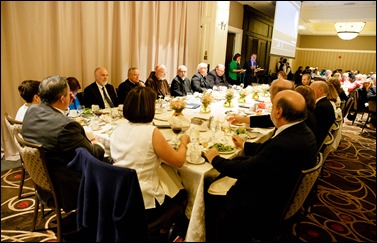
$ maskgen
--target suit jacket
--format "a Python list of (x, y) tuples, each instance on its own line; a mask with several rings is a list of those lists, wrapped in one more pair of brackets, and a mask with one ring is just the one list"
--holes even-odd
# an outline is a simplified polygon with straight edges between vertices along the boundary
[(202, 93), (206, 90), (208, 89), (212, 89), (213, 87), (213, 83), (209, 83), (211, 82), (207, 81), (207, 78), (198, 72), (195, 74), (194, 74), (191, 80), (191, 85), (193, 92), (197, 92)]
[[(251, 60), (250, 58), (249, 60), (245, 61), (243, 66), (244, 67), (242, 68), (246, 70), (245, 75), (245, 79), (250, 81), (254, 75), (255, 69), (251, 69), (252, 65)], [(259, 61), (256, 60), (255, 63), (256, 61), (256, 67), (259, 67)]]
[[(117, 94), (118, 96), (119, 104), (124, 104), (125, 99), (128, 93), (134, 88), (140, 86), (137, 84), (135, 84), (128, 79), (127, 79), (118, 86)], [(142, 82), (141, 80), (140, 82)]]
[(187, 77), (183, 80), (177, 75), (172, 81), (170, 88), (170, 92), (172, 96), (176, 97), (177, 96), (185, 96), (188, 94), (186, 93), (192, 92), (190, 80)]
[(333, 106), (329, 100), (328, 101), (327, 97), (324, 97), (317, 101), (314, 111), (317, 123), (317, 132), (316, 136), (318, 149), (320, 148), (324, 140), (325, 139), (330, 128), (336, 119), (334, 110)]
[[(100, 108), (103, 109), (105, 108), (105, 104), (101, 94), (102, 91), (99, 90), (97, 85), (96, 82), (94, 82), (88, 86), (84, 89), (84, 93), (85, 107), (92, 108), (90, 107), (94, 104), (99, 105)], [(115, 91), (114, 87), (110, 84), (108, 82), (105, 86), (105, 87), (109, 96), (115, 107), (117, 107), (119, 103), (118, 102), (118, 98)]]
[[(256, 146), (255, 153), (252, 153), (252, 157), (238, 157), (232, 160), (227, 159), (217, 156), (213, 159), (212, 164), (222, 175), (232, 177), (238, 179), (235, 185), (231, 187), (226, 196), (226, 222), (229, 222), (235, 230), (243, 228), (242, 222), (250, 222), (254, 225), (266, 225), (278, 221), (291, 194), (300, 176), (303, 169), (307, 169), (313, 167), (316, 162), (317, 149), (315, 137), (311, 130), (310, 130), (303, 121), (284, 130), (275, 137), (262, 144), (245, 143), (245, 155), (250, 154), (250, 151)], [(239, 233), (237, 232), (232, 232), (233, 235)], [(239, 232), (241, 234), (245, 232)]]
[(104, 156), (104, 151), (101, 146), (91, 143), (85, 134), (84, 128), (76, 121), (64, 115), (59, 111), (50, 106), (43, 104), (30, 106), (24, 117), (22, 130), (21, 133), (25, 140), (30, 142), (42, 144), (46, 154), (46, 159), (48, 168), (57, 191), (58, 196), (62, 203), (63, 210), (71, 210), (77, 208), (77, 198), (78, 188), (82, 174), (67, 167), (68, 162), (72, 160), (75, 155), (75, 149), (79, 147), (85, 148), (94, 156), (102, 160)]
[(224, 86), (228, 87), (229, 85), (226, 79), (225, 71), (224, 73), (221, 77), (217, 75), (216, 70), (217, 69), (213, 69), (213, 70), (209, 72), (207, 76), (207, 80), (209, 83), (213, 83), (214, 86)]
[(68, 167), (81, 171), (83, 175), (80, 183), (77, 213), (77, 225), (79, 230), (89, 230), (89, 232), (95, 232), (95, 242), (142, 242), (147, 240), (148, 232), (143, 199), (136, 171), (133, 169), (119, 167), (104, 163), (95, 158), (84, 148), (76, 148), (76, 155), (68, 165)]
[(274, 127), (274, 125), (270, 117), (270, 115), (261, 115), (259, 116), (250, 116), (250, 127), (258, 127), (263, 128)]

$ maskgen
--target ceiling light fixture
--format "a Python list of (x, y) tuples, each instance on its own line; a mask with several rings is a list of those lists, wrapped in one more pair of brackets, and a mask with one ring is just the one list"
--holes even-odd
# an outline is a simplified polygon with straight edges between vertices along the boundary
[(364, 28), (365, 24), (365, 22), (338, 22), (334, 24), (334, 26), (335, 28), (339, 37), (340, 38), (344, 40), (349, 40), (353, 39), (359, 35), (360, 31)]

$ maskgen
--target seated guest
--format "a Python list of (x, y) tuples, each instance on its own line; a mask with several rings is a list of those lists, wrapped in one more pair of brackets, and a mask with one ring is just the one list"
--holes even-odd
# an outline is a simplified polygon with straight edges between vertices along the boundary
[[(372, 100), (376, 101), (376, 74), (373, 74), (371, 77), (372, 81), (372, 85), (369, 90), (367, 94), (367, 98), (369, 100), (367, 101)], [(376, 115), (375, 113), (371, 115), (371, 119), (369, 123), (368, 125), (367, 123), (367, 127), (373, 130), (376, 130)]]
[(315, 93), (313, 89), (308, 86), (301, 85), (297, 87), (296, 86), (295, 91), (299, 93), (304, 97), (307, 109), (307, 117), (305, 120), (306, 125), (311, 129), (314, 135), (318, 134), (317, 133), (317, 126), (316, 117), (314, 113), (315, 104), (316, 102)]
[(23, 121), (25, 113), (32, 104), (40, 104), (40, 98), (38, 94), (39, 90), (38, 90), (40, 82), (41, 81), (29, 80), (24, 80), (18, 87), (19, 93), (22, 98), (27, 102), (21, 106), (18, 110), (16, 115), (15, 120), (22, 121)]
[(146, 81), (145, 86), (150, 87), (154, 90), (156, 91), (158, 96), (162, 96), (162, 98), (165, 98), (165, 96), (170, 96), (170, 90), (168, 82), (165, 77), (166, 73), (166, 66), (162, 64), (161, 65), (157, 65), (155, 68), (155, 73), (152, 74)]
[[(39, 93), (42, 103), (39, 105), (31, 105), (25, 114), (21, 133), (24, 139), (29, 142), (42, 144), (46, 154), (46, 159), (50, 174), (56, 188), (58, 197), (65, 212), (76, 209), (77, 205), (78, 191), (82, 173), (70, 168), (67, 168), (67, 164), (75, 157), (75, 149), (79, 147), (86, 148), (92, 155), (101, 160), (104, 158), (104, 150), (103, 145), (99, 143), (97, 139), (89, 140), (86, 135), (83, 127), (77, 122), (64, 114), (73, 98), (73, 94), (71, 92), (66, 78), (58, 76), (51, 76), (44, 79), (41, 83), (39, 89)], [(44, 200), (48, 200), (51, 195), (38, 190)]]
[(316, 117), (317, 123), (317, 132), (316, 136), (318, 149), (320, 148), (323, 142), (326, 137), (329, 130), (336, 119), (334, 109), (330, 101), (328, 100), (327, 95), (329, 91), (328, 85), (327, 85), (326, 81), (314, 81), (310, 86), (314, 90), (316, 98), (316, 105), (314, 111)]
[(147, 221), (150, 222), (159, 217), (164, 212), (164, 208), (169, 206), (169, 200), (179, 200), (180, 195), (179, 193), (173, 198), (168, 197), (164, 191), (156, 169), (161, 165), (161, 161), (175, 167), (182, 167), (186, 160), (187, 145), (190, 141), (190, 137), (184, 133), (180, 138), (180, 142), (177, 151), (170, 145), (157, 127), (152, 124), (155, 112), (155, 105), (157, 97), (156, 92), (152, 89), (148, 87), (136, 87), (129, 92), (124, 103), (123, 115), (129, 122), (120, 125), (116, 127), (110, 138), (110, 149), (114, 164), (112, 165), (136, 169), (144, 201), (147, 217)]
[(225, 70), (225, 66), (222, 64), (218, 64), (215, 69), (214, 69), (207, 74), (207, 80), (208, 82), (213, 84), (213, 86), (224, 86), (228, 87), (229, 85), (226, 79), (226, 75), (224, 74)]
[(277, 78), (280, 79), (287, 79), (287, 77), (286, 73), (282, 70), (277, 73)]
[(327, 95), (328, 100), (330, 101), (334, 109), (335, 115), (337, 117), (341, 117), (342, 115), (342, 111), (340, 105), (341, 107), (341, 101), (339, 96), (338, 93), (335, 88), (332, 84), (332, 83), (327, 82), (327, 83), (329, 90), (328, 94)]
[(192, 93), (190, 80), (187, 77), (187, 70), (186, 66), (182, 65), (181, 64), (178, 68), (177, 72), (177, 76), (172, 80), (170, 90), (171, 95), (175, 97), (178, 96), (187, 96), (188, 93)]
[(118, 96), (119, 104), (124, 104), (125, 99), (128, 93), (134, 88), (140, 86), (145, 87), (145, 85), (143, 81), (139, 80), (140, 72), (139, 74), (139, 69), (135, 67), (132, 67), (128, 69), (128, 79), (127, 79), (118, 86)]
[(108, 83), (108, 72), (106, 68), (102, 67), (97, 67), (94, 72), (95, 77), (95, 81), (84, 89), (84, 94), (85, 106), (89, 108), (94, 104), (97, 105), (102, 109), (113, 107), (118, 107), (118, 98), (115, 91), (114, 87)]
[(205, 63), (200, 63), (197, 68), (198, 72), (194, 74), (192, 78), (191, 79), (191, 85), (193, 92), (197, 92), (202, 93), (208, 89), (212, 89), (213, 87), (213, 83), (211, 83), (207, 80), (207, 70), (208, 72), (207, 64)]
[(205, 194), (205, 212), (207, 241), (246, 242), (252, 242), (252, 238), (258, 238), (259, 234), (269, 234), (271, 229), (276, 228), (287, 203), (300, 177), (302, 170), (312, 168), (316, 162), (317, 149), (316, 142), (313, 132), (305, 125), (306, 109), (305, 100), (301, 94), (291, 90), (284, 90), (277, 93), (272, 102), (271, 119), (277, 129), (273, 137), (263, 144), (245, 142), (241, 136), (232, 136), (236, 147), (243, 148), (246, 157), (237, 157), (233, 160), (222, 158), (216, 148), (209, 149), (204, 155), (217, 171), (223, 176), (227, 176), (238, 179), (235, 183), (224, 196)]
[[(259, 127), (264, 128), (273, 127), (274, 125), (269, 115), (252, 116), (248, 117), (241, 116), (237, 114), (234, 115), (229, 118), (229, 122), (236, 124), (239, 123), (245, 123), (250, 125), (250, 127)], [(272, 101), (274, 97), (279, 91), (286, 90), (293, 90), (293, 83), (290, 81), (283, 79), (277, 79), (272, 82), (269, 90), (270, 96), (271, 101)]]
[(368, 109), (366, 105), (367, 102), (368, 104), (368, 99), (367, 95), (372, 85), (372, 83), (370, 80), (366, 80), (359, 89), (356, 90), (357, 94), (358, 92), (357, 110), (361, 112), (363, 111), (367, 111)]
[(302, 74), (301, 80), (301, 84), (300, 84), (297, 86), (302, 85), (306, 85), (306, 86), (310, 85), (311, 81), (311, 75), (308, 73), (304, 73), (306, 74)]
[(69, 83), (70, 90), (72, 93), (74, 97), (73, 100), (69, 106), (69, 110), (81, 110), (81, 104), (78, 98), (77, 99), (77, 94), (78, 92), (81, 88), (79, 81), (74, 77), (67, 77), (68, 85)]
[(348, 99), (348, 97), (344, 90), (341, 86), (341, 83), (338, 78), (330, 78), (327, 82), (332, 84), (337, 91), (339, 97), (341, 101), (347, 101)]

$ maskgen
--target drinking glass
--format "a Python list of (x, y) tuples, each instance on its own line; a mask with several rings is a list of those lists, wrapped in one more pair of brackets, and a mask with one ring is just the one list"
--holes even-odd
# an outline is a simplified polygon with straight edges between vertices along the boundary
[(171, 128), (172, 130), (176, 135), (174, 144), (177, 149), (178, 147), (178, 136), (182, 131), (182, 127), (178, 126), (173, 126), (172, 124)]

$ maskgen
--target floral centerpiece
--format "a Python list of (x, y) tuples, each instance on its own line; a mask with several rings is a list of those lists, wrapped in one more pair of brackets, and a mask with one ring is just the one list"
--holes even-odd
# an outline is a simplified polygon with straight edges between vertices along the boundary
[(248, 90), (246, 89), (241, 89), (239, 93), (239, 97), (238, 102), (241, 103), (245, 103), (246, 101), (246, 97), (248, 94)]
[(228, 89), (226, 92), (225, 98), (226, 100), (224, 104), (225, 107), (232, 107), (232, 100), (234, 96), (234, 90), (232, 89)]
[(171, 100), (170, 101), (170, 107), (175, 111), (173, 115), (176, 116), (182, 115), (182, 111), (186, 106), (186, 98), (175, 98)]
[(208, 92), (204, 92), (202, 95), (202, 101), (201, 112), (204, 113), (209, 113), (211, 110), (209, 105), (213, 102), (213, 98), (212, 94)]

